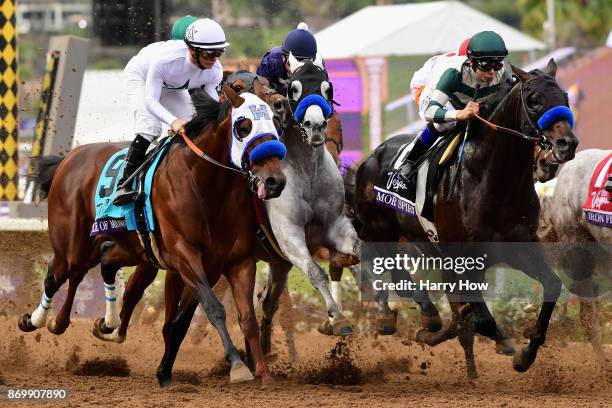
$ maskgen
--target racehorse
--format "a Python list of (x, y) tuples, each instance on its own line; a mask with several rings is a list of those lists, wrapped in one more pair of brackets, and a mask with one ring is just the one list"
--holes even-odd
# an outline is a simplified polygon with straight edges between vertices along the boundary
[(597, 311), (599, 303), (596, 299), (600, 290), (594, 280), (597, 271), (604, 271), (606, 283), (611, 279), (609, 268), (612, 251), (612, 228), (593, 224), (586, 221), (583, 206), (589, 191), (589, 180), (598, 163), (610, 154), (611, 150), (590, 149), (577, 153), (575, 159), (563, 166), (560, 170), (554, 192), (551, 196), (545, 196), (541, 198), (542, 209), (538, 234), (542, 241), (562, 243), (564, 247), (569, 243), (594, 243), (588, 247), (598, 247), (604, 250), (595, 257), (592, 268), (587, 268), (587, 260), (594, 254), (583, 254), (577, 257), (575, 252), (568, 251), (569, 257), (579, 261), (578, 265), (570, 259), (562, 259), (563, 263), (569, 270), (569, 274), (573, 281), (574, 291), (579, 296), (580, 308), (580, 320), (587, 335), (600, 362), (605, 364), (606, 360), (602, 344), (601, 325)]
[[(545, 71), (535, 70), (528, 73), (512, 66), (513, 71), (518, 80), (490, 116), (486, 128), (483, 121), (475, 121), (465, 144), (463, 160), (458, 164), (458, 155), (454, 156), (451, 167), (446, 168), (436, 191), (434, 218), (439, 240), (443, 242), (535, 242), (538, 222), (539, 204), (533, 184), (534, 142), (551, 144), (556, 161), (564, 162), (573, 159), (578, 142), (569, 118), (560, 114), (566, 112), (567, 96), (555, 80), (556, 64), (551, 59)], [(361, 227), (359, 234), (364, 241), (383, 242), (397, 242), (402, 237), (412, 242), (428, 242), (428, 237), (416, 219), (376, 204), (374, 185), (381, 173), (387, 169), (401, 146), (393, 138), (378, 147), (358, 169), (355, 175), (347, 173), (345, 186), (354, 185), (353, 191), (347, 193)], [(513, 367), (518, 371), (526, 371), (535, 360), (538, 349), (544, 342), (549, 320), (560, 292), (561, 283), (548, 264), (542, 251), (538, 250), (535, 256), (517, 253), (508, 259), (500, 259), (543, 284), (545, 298), (529, 342), (514, 358)], [(450, 325), (436, 333), (423, 329), (417, 335), (418, 340), (434, 345), (458, 335), (469, 362), (473, 357), (468, 329), (472, 328), (477, 332), (496, 340), (498, 351), (514, 355), (514, 348), (510, 340), (497, 326), (484, 301), (470, 301), (467, 309), (456, 302), (451, 302), (453, 316)], [(390, 311), (384, 293), (379, 302), (379, 318), (386, 323), (381, 334), (390, 334), (396, 331), (396, 316)], [(425, 317), (437, 316), (437, 310), (427, 295), (419, 294), (417, 300)], [(455, 194), (448, 198), (453, 170), (458, 172)], [(474, 321), (473, 326), (465, 330), (464, 313), (471, 310)], [(458, 277), (453, 271), (442, 271), (445, 280), (453, 280)], [(476, 376), (475, 368), (468, 365), (469, 376)], [(471, 277), (470, 281), (482, 281), (482, 275)], [(482, 299), (482, 293), (469, 293), (476, 299)], [(546, 119), (543, 129), (538, 121)]]
[[(283, 116), (283, 130), (281, 139), (287, 147), (287, 156), (283, 162), (283, 171), (288, 176), (286, 187), (281, 198), (286, 205), (273, 209), (266, 205), (274, 234), (282, 251), (289, 261), (260, 250), (257, 257), (270, 263), (270, 273), (262, 303), (263, 315), (261, 325), (261, 336), (264, 353), (269, 353), (271, 346), (271, 326), (273, 316), (277, 309), (279, 297), (286, 287), (287, 275), (293, 264), (307, 273), (313, 284), (325, 297), (331, 319), (329, 330), (332, 334), (346, 335), (352, 333), (352, 328), (335, 303), (328, 286), (326, 273), (312, 260), (309, 249), (324, 244), (342, 253), (356, 254), (359, 241), (348, 220), (343, 215), (344, 196), (341, 177), (329, 153), (324, 148), (326, 122), (331, 110), (329, 104), (333, 97), (330, 85), (320, 59), (299, 63), (291, 54), (289, 59), (293, 69), (289, 89), (289, 109), (283, 110), (271, 101), (276, 111), (293, 113), (289, 119), (289, 114)], [(175, 312), (174, 316), (166, 315), (166, 319), (181, 321), (182, 329), (172, 340), (173, 344), (181, 344), (196, 307), (188, 292), (181, 293), (180, 282), (167, 275), (166, 286), (166, 307)], [(303, 115), (296, 119), (293, 114), (300, 109)], [(246, 348), (249, 355), (252, 351), (250, 341)], [(303, 195), (312, 193), (307, 200)], [(305, 230), (309, 222), (313, 225)], [(326, 105), (328, 114), (324, 115)], [(130, 296), (126, 290), (126, 297)]]
[[(261, 350), (258, 327), (252, 303), (255, 274), (254, 241), (252, 230), (254, 215), (249, 187), (262, 199), (278, 198), (284, 187), (286, 178), (279, 164), (285, 148), (277, 140), (276, 130), (270, 109), (256, 94), (264, 93), (256, 86), (256, 93), (239, 95), (227, 85), (222, 90), (228, 101), (222, 105), (208, 97), (202, 102), (201, 112), (185, 126), (187, 147), (182, 143), (174, 143), (157, 170), (152, 189), (152, 203), (159, 227), (155, 234), (160, 259), (167, 268), (168, 275), (185, 284), (204, 309), (221, 336), (226, 358), (231, 364), (230, 380), (235, 381), (252, 380), (253, 376), (241, 360), (227, 332), (224, 309), (214, 295), (211, 288), (222, 274), (229, 280), (240, 316), (240, 325), (253, 350), (257, 374), (265, 382), (271, 379)], [(144, 289), (153, 279), (157, 271), (146, 256), (135, 233), (100, 234), (91, 239), (89, 233), (94, 220), (95, 209), (92, 199), (99, 175), (107, 159), (124, 146), (119, 144), (93, 144), (82, 146), (69, 153), (56, 170), (48, 197), (49, 217), (49, 231), (55, 256), (49, 264), (42, 302), (32, 316), (23, 315), (18, 326), (24, 331), (31, 331), (44, 326), (53, 295), (66, 280), (70, 280), (67, 299), (56, 319), (49, 321), (48, 330), (59, 335), (68, 327), (71, 307), (77, 287), (87, 270), (101, 262), (105, 284), (113, 284), (116, 271), (122, 266), (137, 265), (136, 274), (144, 279), (130, 279), (126, 291)], [(170, 373), (165, 367), (174, 363), (167, 358), (174, 345), (170, 340), (182, 327), (179, 320), (165, 325), (163, 332), (166, 343), (166, 353), (157, 373), (161, 385), (170, 381)], [(125, 335), (129, 319), (122, 316), (121, 326), (112, 333), (116, 336)], [(231, 160), (239, 170), (221, 164)], [(122, 315), (136, 304), (137, 300), (122, 311)], [(107, 327), (102, 319), (100, 330), (105, 332)]]

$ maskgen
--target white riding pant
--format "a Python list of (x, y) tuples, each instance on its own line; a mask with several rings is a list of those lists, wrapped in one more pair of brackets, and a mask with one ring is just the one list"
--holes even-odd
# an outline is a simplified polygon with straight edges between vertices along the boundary
[[(170, 124), (166, 124), (161, 122), (146, 109), (145, 104), (145, 79), (139, 73), (126, 68), (124, 71), (124, 85), (127, 93), (128, 103), (133, 118), (134, 128), (134, 134), (140, 134), (148, 140), (151, 141), (162, 134), (162, 130), (166, 131), (170, 129)], [(164, 88), (161, 93), (160, 102), (166, 109), (177, 117), (186, 120), (191, 120), (195, 114), (195, 110), (190, 96), (188, 90), (171, 90)]]

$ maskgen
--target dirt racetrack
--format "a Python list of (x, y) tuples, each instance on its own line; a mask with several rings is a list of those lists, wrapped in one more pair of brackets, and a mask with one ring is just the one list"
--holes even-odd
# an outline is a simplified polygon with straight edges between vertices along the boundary
[[(325, 337), (315, 332), (296, 333), (298, 360), (290, 365), (287, 361), (282, 331), (275, 332), (275, 349), (280, 351), (271, 366), (278, 382), (273, 386), (264, 388), (258, 383), (229, 384), (221, 362), (222, 350), (216, 333), (201, 331), (198, 338), (203, 338), (198, 345), (189, 334), (177, 358), (172, 385), (162, 390), (157, 384), (155, 370), (164, 350), (159, 325), (132, 325), (125, 344), (103, 343), (91, 334), (92, 321), (86, 319), (74, 321), (64, 335), (57, 337), (43, 329), (29, 334), (19, 332), (15, 316), (1, 316), (0, 371), (7, 387), (63, 387), (69, 390), (68, 406), (159, 407), (244, 407), (349, 406), (384, 407), (388, 406), (453, 407), (497, 406), (501, 407), (532, 406), (542, 407), (611, 406), (611, 373), (598, 365), (590, 345), (581, 343), (562, 344), (554, 341), (542, 349), (534, 366), (528, 373), (520, 374), (511, 370), (511, 358), (495, 355), (492, 342), (476, 340), (476, 356), (480, 378), (470, 383), (466, 378), (463, 354), (456, 340), (430, 349), (398, 336), (372, 338), (357, 334), (343, 346), (350, 354), (337, 368), (330, 368), (330, 350), (337, 349), (337, 339)], [(315, 384), (335, 381), (341, 378), (356, 385)], [(243, 344), (235, 326), (232, 335), (237, 345)], [(612, 358), (612, 348), (606, 344), (606, 356)], [(15, 406), (45, 406), (20, 403)]]

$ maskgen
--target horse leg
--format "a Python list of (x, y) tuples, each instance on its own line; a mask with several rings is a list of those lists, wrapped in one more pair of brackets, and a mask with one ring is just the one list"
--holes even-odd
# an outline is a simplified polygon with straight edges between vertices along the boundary
[(41, 300), (38, 306), (31, 315), (27, 313), (22, 315), (18, 323), (18, 327), (25, 332), (31, 332), (46, 325), (47, 321), (48, 313), (51, 308), (52, 298), (59, 289), (68, 278), (67, 270), (67, 266), (64, 260), (55, 256), (48, 264), (48, 269), (47, 274), (44, 280), (44, 288)]
[(105, 241), (100, 246), (100, 250), (101, 256), (100, 261), (101, 271), (104, 283), (105, 299), (106, 311), (104, 317), (100, 318), (95, 321), (93, 334), (99, 337), (95, 330), (97, 329), (99, 334), (110, 334), (115, 328), (119, 326), (120, 322), (119, 310), (117, 302), (117, 291), (115, 283), (116, 275), (121, 266), (112, 259), (110, 254), (117, 244), (112, 241)]
[(263, 384), (273, 381), (264, 358), (260, 341), (259, 329), (253, 303), (253, 296), (254, 290), (256, 269), (254, 259), (247, 258), (229, 268), (227, 275), (232, 291), (236, 307), (238, 312), (239, 324), (242, 331), (249, 344), (255, 364), (255, 375), (261, 378)]
[(556, 303), (560, 295), (562, 285), (558, 276), (553, 272), (545, 258), (543, 250), (539, 249), (536, 253), (526, 254), (518, 252), (512, 259), (510, 266), (521, 271), (540, 282), (543, 287), (543, 303), (533, 331), (530, 336), (529, 344), (523, 348), (519, 353), (515, 354), (513, 361), (513, 366), (516, 371), (523, 372), (529, 369), (535, 360), (537, 355), (538, 348), (544, 344), (550, 319)]
[(341, 266), (336, 263), (337, 261), (338, 252), (334, 250), (330, 250), (330, 254), (329, 273), (331, 280), (331, 284), (332, 296), (338, 306), (342, 311), (342, 296), (341, 281), (343, 270), (343, 266)]
[[(113, 341), (119, 343), (125, 342), (127, 331), (134, 309), (142, 297), (145, 290), (154, 280), (158, 272), (157, 268), (146, 262), (137, 265), (134, 273), (129, 279), (123, 297), (123, 302), (118, 320), (119, 326), (111, 330), (105, 322), (106, 318), (98, 318), (94, 324), (93, 334), (98, 338), (105, 341)], [(108, 298), (107, 300), (107, 316), (108, 314)]]
[(64, 333), (70, 322), (70, 315), (76, 291), (85, 274), (88, 272), (88, 268), (79, 268), (70, 272), (69, 285), (65, 302), (56, 317), (49, 320), (47, 326), (48, 331), (59, 336)]
[(291, 263), (307, 275), (310, 282), (321, 294), (324, 299), (333, 334), (339, 336), (345, 336), (353, 334), (352, 326), (348, 320), (342, 313), (333, 298), (329, 287), (327, 274), (312, 258), (306, 245), (304, 229), (288, 221), (282, 223), (283, 228), (279, 228), (280, 232), (277, 237), (285, 254)]
[(222, 341), (226, 360), (231, 364), (230, 379), (231, 382), (249, 381), (254, 379), (247, 367), (242, 361), (237, 350), (232, 341), (227, 329), (226, 322), (226, 314), (224, 308), (215, 295), (209, 283), (205, 272), (201, 263), (202, 255), (200, 251), (190, 246), (184, 242), (179, 242), (175, 249), (179, 257), (180, 272), (183, 279), (186, 284), (192, 292), (193, 297), (202, 305), (211, 324), (217, 329)]
[(191, 297), (189, 291), (184, 290), (184, 284), (179, 274), (169, 269), (166, 274), (165, 285), (165, 320), (162, 332), (165, 346), (165, 351), (156, 373), (160, 386), (163, 387), (170, 383), (172, 376), (172, 370), (178, 351), (187, 331), (198, 304), (196, 300)]
[(279, 300), (286, 287), (288, 274), (292, 266), (290, 263), (284, 262), (280, 263), (273, 263), (269, 264), (270, 270), (262, 303), (262, 310), (263, 314), (260, 327), (261, 335), (262, 352), (266, 355), (271, 354), (271, 341), (273, 318), (279, 306)]

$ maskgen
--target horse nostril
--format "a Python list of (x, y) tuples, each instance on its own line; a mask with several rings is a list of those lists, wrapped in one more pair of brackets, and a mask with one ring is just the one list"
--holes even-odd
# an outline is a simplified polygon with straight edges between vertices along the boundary
[(283, 105), (281, 101), (277, 101), (273, 104), (276, 111), (279, 112), (283, 110)]
[(272, 189), (276, 188), (278, 184), (277, 180), (273, 177), (270, 176), (265, 179), (265, 185), (267, 188)]
[(565, 138), (561, 138), (556, 141), (556, 145), (557, 149), (561, 152), (564, 152), (568, 150), (569, 148), (567, 140)]
[(311, 128), (311, 122), (309, 121), (305, 121), (303, 125), (306, 128)]

